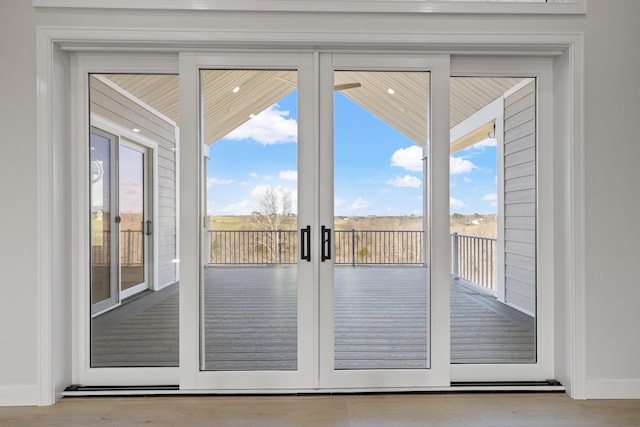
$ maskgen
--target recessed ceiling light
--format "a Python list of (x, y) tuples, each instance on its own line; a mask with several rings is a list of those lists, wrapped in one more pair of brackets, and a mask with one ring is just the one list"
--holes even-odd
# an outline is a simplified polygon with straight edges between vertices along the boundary
[(94, 148), (92, 145), (91, 150), (95, 150), (95, 146)]
[(132, 132), (139, 133), (141, 132), (141, 130), (137, 128), (133, 128), (132, 130), (134, 131)]
[(237, 87), (233, 88), (232, 92), (234, 93), (238, 93), (240, 89), (240, 87), (239, 86), (235, 86)]
[(249, 118), (254, 118), (255, 116), (255, 114), (251, 113), (249, 116)]
[(387, 90), (388, 94), (392, 95), (395, 94), (395, 90), (391, 88), (390, 88), (388, 89)]

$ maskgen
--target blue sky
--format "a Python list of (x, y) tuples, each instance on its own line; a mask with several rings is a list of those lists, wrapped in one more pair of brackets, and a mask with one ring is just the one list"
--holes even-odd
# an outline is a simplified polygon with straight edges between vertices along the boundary
[[(423, 196), (423, 178), (420, 160), (422, 149), (406, 137), (341, 94), (335, 93), (335, 185), (335, 213), (340, 216), (361, 215), (422, 215)], [(222, 139), (210, 146), (210, 159), (207, 164), (207, 185), (208, 203), (207, 210), (209, 215), (237, 215), (248, 214), (258, 209), (258, 201), (267, 189), (272, 188), (281, 193), (288, 193), (293, 201), (294, 211), (297, 200), (297, 118), (296, 103), (297, 91), (294, 91)], [(494, 140), (486, 140), (475, 146), (454, 154), (450, 160), (451, 213), (496, 213), (496, 149)]]

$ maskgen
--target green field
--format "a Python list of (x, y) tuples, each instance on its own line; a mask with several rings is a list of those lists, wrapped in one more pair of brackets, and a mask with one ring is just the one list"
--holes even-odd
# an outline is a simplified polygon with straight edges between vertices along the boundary
[[(335, 230), (423, 230), (423, 218), (418, 216), (352, 216), (344, 217), (335, 217)], [(495, 238), (497, 234), (497, 223), (495, 214), (479, 214), (469, 215), (453, 214), (450, 221), (450, 232), (474, 236)], [(255, 230), (266, 229), (262, 223), (253, 215), (231, 215), (227, 216), (210, 216), (210, 230)], [(286, 230), (296, 229), (296, 216), (287, 216), (283, 221), (281, 229)]]

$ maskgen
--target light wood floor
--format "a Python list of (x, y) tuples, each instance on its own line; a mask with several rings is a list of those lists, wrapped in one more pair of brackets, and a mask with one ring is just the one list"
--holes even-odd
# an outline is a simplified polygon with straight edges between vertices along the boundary
[(227, 427), (246, 426), (293, 426), (316, 427), (324, 426), (377, 427), (431, 426), (438, 427), (452, 426), (531, 427), (563, 426), (590, 427), (640, 427), (640, 400), (594, 401), (575, 401), (562, 394), (472, 394), (444, 395), (398, 394), (385, 395), (251, 396), (197, 397), (65, 398), (56, 405), (48, 407), (0, 408), (0, 425), (4, 427), (25, 426), (128, 426), (139, 425), (162, 426), (223, 426)]

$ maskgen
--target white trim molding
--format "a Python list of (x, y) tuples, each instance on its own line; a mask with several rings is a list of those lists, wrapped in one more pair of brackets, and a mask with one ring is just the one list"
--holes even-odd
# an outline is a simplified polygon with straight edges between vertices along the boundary
[[(0, 386), (0, 407), (5, 406), (35, 406), (43, 404), (40, 393), (41, 386), (37, 385), (20, 385), (6, 386)], [(47, 401), (44, 404), (49, 404)]]
[(102, 0), (33, 0), (33, 6), (43, 8), (80, 8), (158, 10), (194, 10), (259, 12), (338, 12), (383, 13), (457, 14), (461, 13), (486, 14), (587, 14), (587, 0), (553, 0), (546, 2), (530, 3), (489, 0), (485, 1), (479, 0), (462, 2), (447, 0), (329, 0), (201, 0), (195, 2), (191, 0), (138, 0), (134, 2), (127, 0), (111, 0), (108, 4)]
[(640, 399), (640, 378), (633, 378), (631, 379), (587, 379), (585, 384), (586, 394), (586, 399)]

